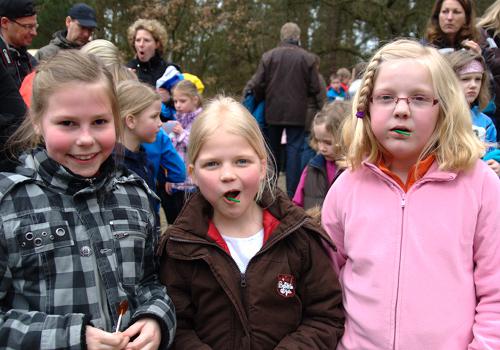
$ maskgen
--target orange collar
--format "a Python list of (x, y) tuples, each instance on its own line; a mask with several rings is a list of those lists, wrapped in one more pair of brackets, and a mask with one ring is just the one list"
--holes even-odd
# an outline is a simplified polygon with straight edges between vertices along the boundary
[(435, 156), (432, 154), (418, 163), (418, 166), (415, 171), (415, 164), (410, 168), (406, 182), (406, 184), (403, 183), (401, 179), (386, 166), (382, 157), (380, 157), (377, 163), (378, 168), (397, 182), (402, 189), (407, 192), (410, 188), (416, 181), (424, 176), (431, 166), (435, 160)]
[[(281, 222), (273, 216), (267, 209), (263, 209), (263, 227), (264, 231), (263, 244), (267, 241), (275, 229)], [(229, 249), (225, 241), (216, 227), (212, 220), (209, 220), (209, 225), (207, 235), (213, 240), (230, 255)]]

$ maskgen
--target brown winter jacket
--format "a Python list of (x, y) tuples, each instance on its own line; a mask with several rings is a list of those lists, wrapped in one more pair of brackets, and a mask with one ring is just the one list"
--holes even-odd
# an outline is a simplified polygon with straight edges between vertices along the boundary
[[(343, 331), (344, 316), (342, 311), (340, 286), (323, 245), (335, 249), (329, 237), (306, 217), (302, 209), (294, 206), (281, 191), (273, 204), (268, 196), (261, 202), (264, 209), (264, 230), (277, 225), (259, 252), (251, 260), (245, 273), (241, 273), (232, 258), (223, 248), (207, 235), (211, 214), (211, 207), (200, 194), (194, 195), (187, 203), (173, 226), (169, 227), (160, 245), (162, 256), (160, 277), (175, 305), (178, 325), (173, 349), (229, 349), (234, 350), (265, 349), (334, 349)], [(266, 219), (266, 211), (270, 214), (271, 222)]]
[(316, 97), (321, 91), (317, 70), (315, 66), (315, 57), (295, 43), (281, 42), (279, 46), (263, 54), (256, 73), (252, 79), (254, 83), (254, 91), (257, 101), (265, 100), (265, 122), (270, 125), (299, 126), (305, 127), (308, 104), (308, 97)]

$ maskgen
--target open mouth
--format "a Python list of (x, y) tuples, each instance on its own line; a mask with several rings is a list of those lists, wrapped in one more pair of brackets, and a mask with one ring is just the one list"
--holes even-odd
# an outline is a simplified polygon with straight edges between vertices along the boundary
[(240, 194), (240, 191), (232, 190), (234, 191), (229, 191), (225, 193), (224, 192), (224, 197), (228, 200), (232, 202), (239, 203), (240, 201), (238, 198)]

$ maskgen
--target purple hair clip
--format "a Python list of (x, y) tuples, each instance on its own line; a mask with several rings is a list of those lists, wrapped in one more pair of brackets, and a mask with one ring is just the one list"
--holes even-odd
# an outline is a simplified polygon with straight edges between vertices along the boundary
[(364, 118), (365, 114), (365, 112), (360, 110), (358, 110), (356, 114), (356, 117), (361, 119)]

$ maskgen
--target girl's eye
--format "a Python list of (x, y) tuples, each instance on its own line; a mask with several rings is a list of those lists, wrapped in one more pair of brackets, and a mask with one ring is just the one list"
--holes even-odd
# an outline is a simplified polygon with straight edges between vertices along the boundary
[(245, 159), (238, 159), (236, 163), (239, 165), (247, 165), (249, 162), (249, 160)]
[(73, 126), (74, 124), (73, 122), (68, 120), (63, 120), (65, 121), (61, 121), (59, 124), (63, 126)]
[(108, 123), (109, 122), (105, 119), (98, 119), (93, 122), (97, 125), (103, 125)]
[(381, 95), (376, 95), (374, 98), (375, 101), (381, 103), (389, 103), (394, 101), (395, 100), (394, 96), (385, 94)]
[(411, 99), (412, 100), (416, 102), (426, 102), (430, 100), (431, 99), (425, 96), (419, 95), (414, 95), (416, 96), (412, 96)]
[(214, 161), (209, 161), (205, 163), (204, 163), (203, 167), (208, 168), (213, 168), (217, 166), (218, 164), (218, 162)]

